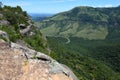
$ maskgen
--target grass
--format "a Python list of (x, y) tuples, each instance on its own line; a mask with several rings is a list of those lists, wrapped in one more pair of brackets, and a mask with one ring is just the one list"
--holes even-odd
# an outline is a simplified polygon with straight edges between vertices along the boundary
[(108, 30), (106, 26), (96, 25), (90, 24), (86, 24), (82, 25), (84, 24), (80, 24), (77, 22), (73, 22), (73, 25), (71, 22), (70, 24), (68, 23), (64, 25), (63, 23), (64, 27), (62, 26), (60, 26), (56, 23), (50, 24), (49, 27), (44, 28), (39, 31), (43, 32), (41, 33), (47, 36), (56, 36), (71, 37), (75, 37), (87, 39), (92, 40), (92, 39), (97, 40), (98, 39), (102, 40), (105, 39), (108, 34)]
[(40, 30), (42, 34), (50, 36), (56, 36), (54, 35), (58, 34), (60, 28), (55, 27), (55, 24), (53, 24), (48, 27), (41, 30)]

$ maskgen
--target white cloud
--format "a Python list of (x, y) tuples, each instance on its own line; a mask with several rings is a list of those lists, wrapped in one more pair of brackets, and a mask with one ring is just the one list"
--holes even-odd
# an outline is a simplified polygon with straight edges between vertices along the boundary
[(103, 7), (113, 7), (113, 5), (112, 4), (108, 4)]
[(113, 5), (111, 4), (108, 4), (104, 5), (100, 5), (97, 7), (113, 7)]

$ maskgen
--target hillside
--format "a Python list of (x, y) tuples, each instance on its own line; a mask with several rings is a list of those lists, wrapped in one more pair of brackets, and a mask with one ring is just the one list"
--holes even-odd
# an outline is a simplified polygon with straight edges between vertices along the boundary
[[(93, 80), (91, 79), (98, 80), (119, 80), (120, 78), (120, 59), (120, 40), (88, 40), (80, 38), (72, 37), (70, 37), (71, 42), (67, 44), (66, 43), (67, 39), (66, 38), (56, 37), (48, 37), (48, 42), (50, 47), (52, 51), (50, 55), (55, 59), (60, 62), (67, 65), (68, 66), (75, 72), (79, 79), (84, 80)], [(62, 61), (61, 59), (62, 57)]]
[[(77, 7), (73, 9), (70, 11), (54, 15), (54, 16), (44, 20), (40, 23), (37, 25), (42, 25), (41, 29), (42, 33), (40, 32), (39, 28), (35, 26), (33, 22), (31, 20), (26, 12), (22, 10), (20, 6), (15, 7), (5, 6), (2, 8), (0, 8), (0, 64), (0, 80), (4, 79), (5, 80), (9, 79), (22, 80), (49, 80), (47, 79), (54, 80), (78, 80), (77, 77), (81, 80), (120, 80), (120, 49), (119, 20), (119, 7), (113, 8), (102, 8), (82, 7)], [(42, 37), (47, 34), (45, 33), (49, 34), (47, 38)], [(93, 16), (100, 16), (98, 20), (97, 18)], [(86, 16), (92, 16), (90, 17), (94, 19), (88, 19), (90, 18)], [(83, 14), (85, 13), (86, 14), (83, 18)], [(79, 16), (82, 15), (79, 19), (78, 15)], [(97, 12), (98, 10), (98, 15), (97, 14), (96, 10)], [(70, 69), (67, 67), (68, 65)], [(59, 61), (60, 63), (56, 62)], [(70, 24), (69, 26), (67, 25)]]
[(8, 33), (9, 35), (9, 37), (10, 41), (15, 42), (21, 44), (25, 46), (29, 46), (29, 47), (38, 51), (41, 51), (47, 54), (49, 52), (45, 49), (47, 48), (47, 43), (45, 39), (43, 38), (41, 33), (36, 26), (35, 27), (33, 23), (27, 14), (27, 12), (23, 11), (20, 6), (15, 7), (5, 6), (2, 9), (1, 7), (0, 14), (0, 30), (2, 30)]
[(110, 38), (115, 37), (114, 34), (117, 36), (119, 36), (120, 32), (119, 25), (120, 27), (120, 7), (103, 8), (84, 7), (76, 7), (69, 11), (57, 14), (49, 18), (44, 20), (39, 23), (38, 23), (41, 31), (44, 35), (49, 36), (54, 36), (71, 37), (77, 37), (92, 40), (92, 39), (96, 40), (100, 39), (102, 40), (106, 38)]
[(52, 51), (50, 55), (55, 59), (62, 63), (63, 63), (70, 67), (78, 77), (79, 79), (80, 80), (119, 80), (120, 78), (120, 67), (119, 69), (120, 63), (120, 14), (120, 6), (118, 7), (103, 8), (83, 7), (76, 7), (69, 11), (60, 13), (53, 16), (37, 23), (38, 27), (40, 28), (40, 30), (44, 36), (47, 36), (48, 44), (50, 48)]
[(40, 31), (39, 30), (33, 23), (26, 12), (22, 10), (20, 6), (15, 7), (5, 6), (2, 8), (0, 4), (0, 80), (78, 80), (74, 73), (72, 72), (70, 68), (63, 64), (61, 64), (49, 56), (48, 56), (49, 54), (48, 47), (46, 39), (44, 39)]

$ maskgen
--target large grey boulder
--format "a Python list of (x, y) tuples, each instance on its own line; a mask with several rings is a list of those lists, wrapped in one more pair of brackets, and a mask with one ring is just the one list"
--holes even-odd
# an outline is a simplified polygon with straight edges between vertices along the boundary
[(0, 20), (0, 25), (9, 25), (9, 22), (6, 20)]
[(8, 42), (10, 42), (9, 37), (7, 33), (1, 30), (0, 31), (0, 38), (2, 38), (6, 40)]
[(25, 28), (26, 29), (21, 29), (20, 32), (22, 35), (26, 34), (31, 31), (32, 27), (32, 24), (30, 24), (30, 25)]
[(72, 71), (65, 65), (61, 64), (52, 58), (47, 55), (43, 54), (45, 53), (38, 52), (27, 47), (24, 47), (15, 43), (11, 43), (11, 48), (15, 49), (22, 50), (23, 54), (22, 55), (26, 57), (26, 59), (31, 61), (34, 62), (36, 61), (37, 62), (36, 60), (45, 62), (48, 66), (49, 68), (49, 73), (53, 75), (56, 74), (63, 74), (72, 80), (78, 80), (78, 79)]
[(21, 29), (25, 29), (26, 27), (26, 25), (24, 24), (19, 24), (19, 28)]
[[(0, 68), (0, 80), (2, 79), (3, 80), (8, 80), (6, 79), (15, 80), (78, 80), (78, 79), (72, 71), (66, 66), (62, 64), (61, 64), (49, 56), (43, 53), (35, 51), (36, 50), (31, 49), (26, 46), (21, 45), (16, 43), (11, 42), (10, 46), (8, 47), (6, 44), (6, 43), (0, 41), (0, 61), (1, 59), (0, 66), (3, 68)], [(9, 41), (9, 38), (6, 32), (0, 30), (0, 36), (4, 37), (5, 38)], [(9, 70), (11, 71), (7, 74), (6, 75), (7, 70)], [(5, 66), (7, 65), (11, 65), (11, 67)], [(1, 61), (6, 61), (6, 63), (4, 63)], [(9, 74), (11, 76), (5, 76)], [(13, 74), (14, 72), (14, 76)]]

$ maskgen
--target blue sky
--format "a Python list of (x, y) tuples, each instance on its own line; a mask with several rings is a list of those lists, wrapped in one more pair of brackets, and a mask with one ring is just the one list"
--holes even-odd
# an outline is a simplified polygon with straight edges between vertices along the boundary
[(85, 6), (100, 7), (114, 7), (120, 5), (120, 0), (4, 0), (0, 0), (1, 1), (4, 3), (2, 4), (13, 6), (17, 6), (17, 5), (21, 6), (23, 10), (27, 11), (29, 13), (57, 13), (70, 10), (71, 9), (77, 6)]

